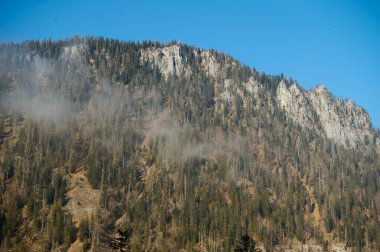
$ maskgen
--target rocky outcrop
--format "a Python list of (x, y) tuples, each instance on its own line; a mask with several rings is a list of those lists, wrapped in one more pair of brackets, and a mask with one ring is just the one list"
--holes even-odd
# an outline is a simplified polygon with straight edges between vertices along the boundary
[[(302, 87), (295, 83), (289, 86), (282, 80), (278, 86), (276, 94), (277, 98), (278, 106), (286, 112), (287, 116), (297, 124), (310, 129), (318, 133), (324, 133), (330, 139), (347, 147), (356, 147), (360, 145), (367, 145), (374, 143), (374, 134), (369, 116), (365, 110), (355, 104), (351, 100), (345, 101), (334, 98), (323, 84), (309, 91), (305, 91)], [(215, 101), (217, 104), (217, 108), (223, 109), (225, 103), (231, 103), (237, 96), (241, 97), (243, 101), (250, 98), (249, 95), (257, 98), (257, 94), (262, 90), (262, 85), (251, 77), (247, 83), (240, 84), (227, 78), (226, 71), (227, 67), (233, 69), (237, 67), (238, 63), (228, 57), (224, 59), (224, 63), (217, 59), (212, 51), (194, 50), (193, 51), (194, 57), (199, 59), (200, 66), (205, 75), (214, 80), (215, 95)], [(190, 65), (181, 53), (181, 46), (177, 44), (161, 47), (152, 47), (140, 50), (140, 64), (149, 63), (152, 67), (157, 67), (160, 72), (166, 79), (171, 75), (189, 77), (192, 73)], [(77, 54), (80, 48), (65, 48), (64, 55), (70, 55)]]
[[(153, 47), (142, 50), (141, 49), (140, 64), (149, 63), (152, 67), (156, 66), (159, 70), (166, 78), (170, 75), (182, 76), (189, 77), (192, 73), (191, 69), (188, 63), (186, 58), (182, 57), (181, 52), (181, 46), (176, 44), (173, 45), (157, 48)], [(207, 50), (203, 51), (198, 50), (194, 49), (193, 52), (195, 58), (200, 58), (201, 68), (208, 77), (214, 78), (218, 78), (222, 79), (226, 78), (226, 74), (222, 65), (215, 56), (213, 52)], [(238, 64), (230, 58), (229, 59), (229, 64), (236, 68)]]
[(248, 82), (244, 84), (246, 91), (251, 95), (256, 95), (261, 91), (263, 87), (262, 86), (258, 81), (254, 80), (255, 79), (251, 77), (248, 81)]
[[(215, 78), (219, 76), (222, 71), (221, 70), (221, 66), (218, 62), (216, 58), (214, 57), (210, 51), (205, 51), (201, 52), (202, 61), (201, 65), (207, 76)], [(225, 77), (225, 76), (226, 75), (222, 76)]]
[(178, 76), (182, 75), (189, 76), (191, 73), (191, 69), (186, 63), (181, 55), (180, 46), (175, 44), (175, 45), (168, 46), (160, 48), (156, 48), (152, 47), (144, 50), (141, 50), (140, 63), (143, 64), (146, 62), (151, 63), (152, 67), (157, 66), (161, 74), (163, 74), (167, 79), (170, 75), (174, 75)]
[(86, 45), (84, 44), (78, 44), (80, 45), (76, 45), (68, 46), (64, 47), (61, 56), (62, 58), (68, 60), (75, 60), (80, 59), (81, 54), (85, 51)]
[(278, 106), (284, 110), (289, 118), (301, 126), (312, 129), (317, 124), (321, 125), (322, 130), (324, 131), (327, 137), (347, 147), (356, 147), (359, 145), (367, 145), (373, 143), (374, 135), (369, 115), (366, 111), (349, 100), (345, 102), (340, 99), (335, 99), (323, 84), (309, 91), (305, 91), (296, 85), (295, 83), (288, 88), (283, 80), (278, 86), (277, 91), (277, 98)]
[(288, 116), (294, 121), (300, 125), (307, 127), (312, 128), (315, 123), (316, 123), (316, 119), (313, 112), (315, 112), (311, 108), (307, 95), (298, 85), (294, 83), (288, 88), (283, 80), (281, 81), (277, 89), (277, 99), (280, 107), (286, 111)]
[(370, 118), (366, 111), (349, 100), (345, 102), (340, 99), (335, 99), (327, 90), (324, 85), (320, 85), (309, 92), (309, 97), (314, 109), (318, 115), (320, 121), (326, 133), (326, 137), (333, 139), (337, 142), (347, 146), (355, 147), (359, 144), (369, 144), (373, 142), (373, 130), (371, 126)]

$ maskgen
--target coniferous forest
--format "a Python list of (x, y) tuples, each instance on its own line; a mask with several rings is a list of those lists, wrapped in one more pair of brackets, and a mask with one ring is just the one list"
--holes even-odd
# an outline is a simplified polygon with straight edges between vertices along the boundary
[[(289, 86), (295, 81), (283, 75), (273, 76), (262, 73), (243, 65), (228, 55), (211, 50), (206, 53), (218, 65), (216, 74), (211, 75), (206, 69), (203, 50), (175, 42), (166, 45), (150, 41), (140, 42), (126, 42), (98, 37), (74, 38), (64, 40), (27, 41), (0, 45), (0, 251), (283, 251), (294, 243), (317, 246), (323, 251), (330, 251), (339, 244), (349, 251), (378, 251), (380, 247), (380, 149), (375, 141), (353, 147), (342, 146), (327, 137), (317, 124), (314, 131), (296, 124), (276, 103), (276, 90), (282, 80)], [(170, 74), (163, 73), (162, 67), (143, 59), (143, 53), (178, 45), (181, 64), (173, 59)], [(261, 84), (253, 93), (243, 87), (249, 80)], [(375, 136), (380, 137), (379, 131), (374, 130)]]

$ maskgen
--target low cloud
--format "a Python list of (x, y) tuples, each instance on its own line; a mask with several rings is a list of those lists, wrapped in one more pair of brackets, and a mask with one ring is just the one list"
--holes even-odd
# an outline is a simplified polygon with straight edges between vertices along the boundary
[(33, 120), (38, 122), (42, 120), (47, 122), (54, 123), (58, 123), (69, 117), (71, 115), (72, 109), (70, 103), (65, 99), (61, 96), (55, 93), (42, 94), (31, 96), (21, 91), (19, 91), (10, 94), (5, 100), (3, 100), (1, 105), (6, 108), (13, 110), (25, 116), (29, 117)]

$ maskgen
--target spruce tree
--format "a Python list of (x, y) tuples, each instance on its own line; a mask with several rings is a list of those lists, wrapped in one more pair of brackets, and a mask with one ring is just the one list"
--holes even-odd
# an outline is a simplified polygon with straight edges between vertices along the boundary
[(247, 234), (246, 234), (242, 236), (237, 243), (236, 248), (235, 246), (234, 252), (258, 252), (262, 250), (256, 247), (256, 242)]
[(121, 252), (122, 251), (128, 251), (131, 249), (130, 240), (131, 233), (129, 230), (125, 231), (121, 231), (119, 228), (117, 231), (117, 233), (113, 238), (112, 236), (110, 244), (112, 248)]

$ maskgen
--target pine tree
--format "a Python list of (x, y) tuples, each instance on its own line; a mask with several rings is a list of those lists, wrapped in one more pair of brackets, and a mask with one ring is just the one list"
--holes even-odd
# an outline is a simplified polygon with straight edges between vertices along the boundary
[(262, 250), (256, 247), (256, 242), (247, 234), (246, 234), (242, 236), (237, 243), (237, 244), (234, 250), (236, 252), (258, 252)]
[(129, 230), (125, 231), (121, 231), (119, 228), (117, 231), (117, 233), (113, 238), (112, 236), (110, 244), (112, 248), (121, 252), (122, 251), (128, 251), (131, 249), (130, 240), (131, 233)]

